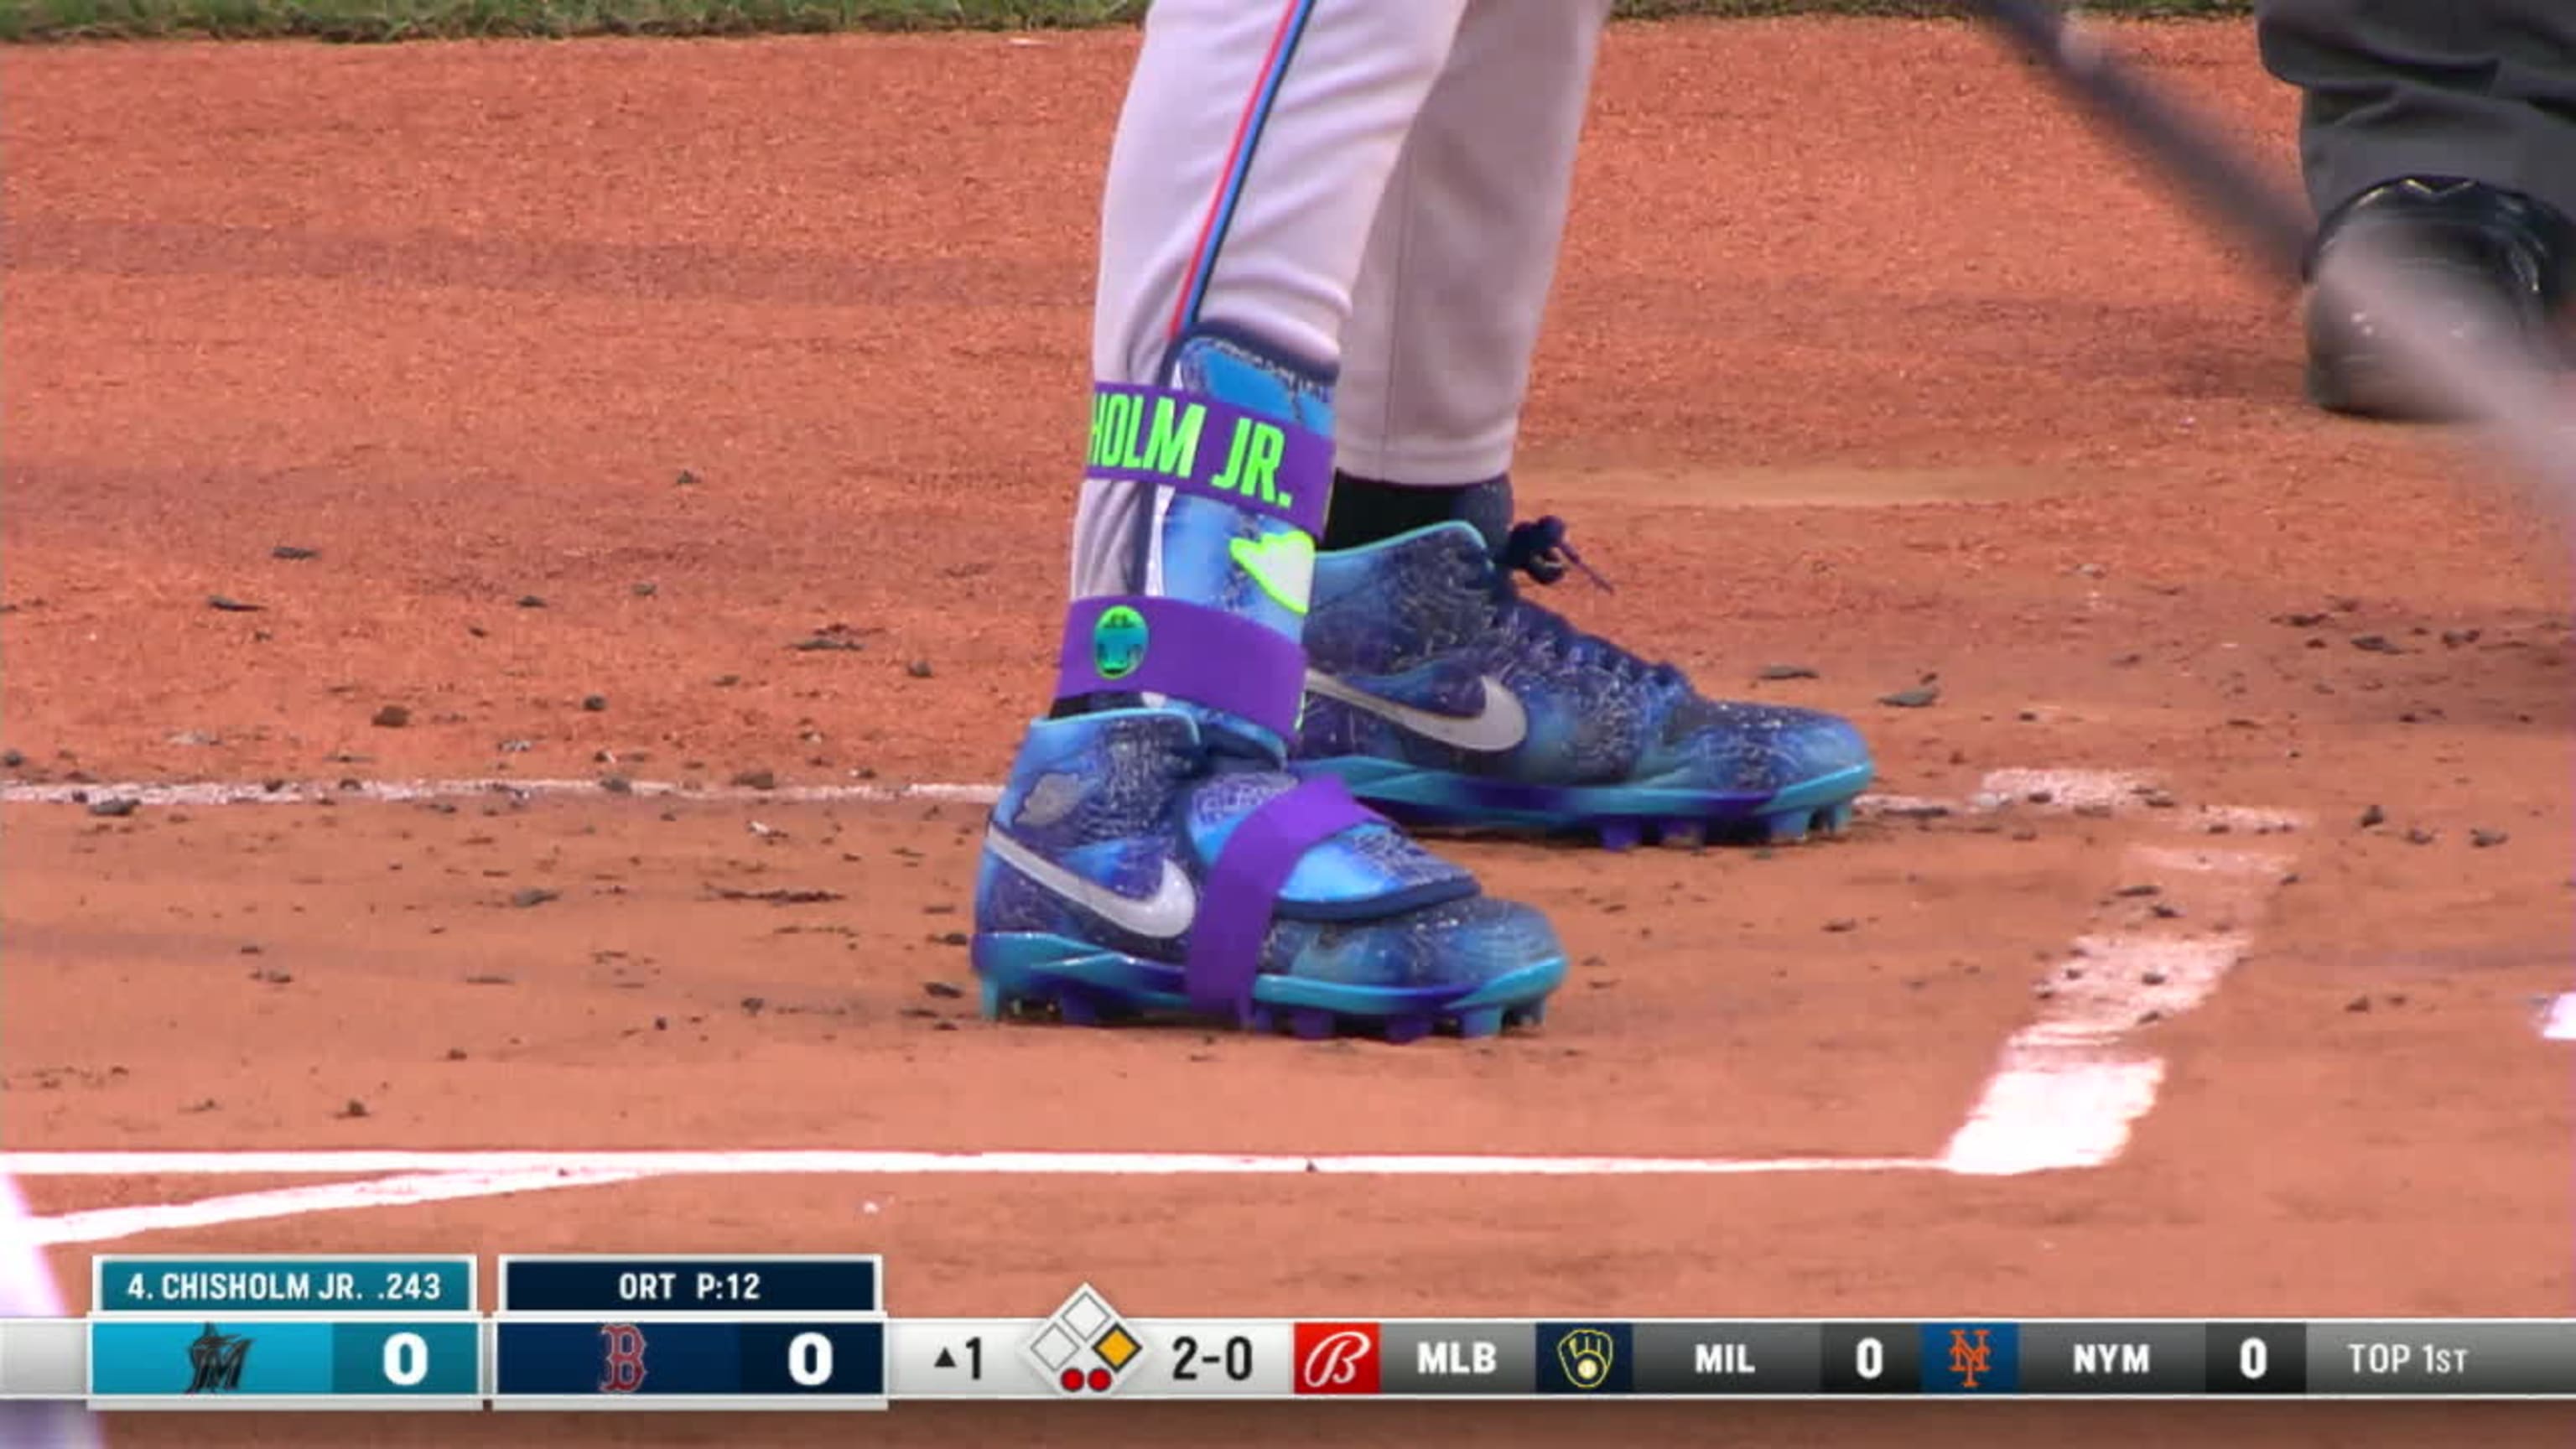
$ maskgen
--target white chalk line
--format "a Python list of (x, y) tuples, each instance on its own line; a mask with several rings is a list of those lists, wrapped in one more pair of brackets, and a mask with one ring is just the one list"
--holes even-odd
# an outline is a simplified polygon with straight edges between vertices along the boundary
[[(70, 1212), (34, 1224), (45, 1243), (66, 1244), (312, 1213), (419, 1204), (685, 1175), (1217, 1176), (1283, 1174), (1468, 1178), (1687, 1177), (1850, 1172), (1923, 1172), (2002, 1175), (2099, 1167), (2118, 1157), (2135, 1123), (2152, 1109), (2163, 1075), (2162, 1061), (2122, 1046), (2143, 1016), (2170, 1017), (2203, 1001), (2248, 942), (2241, 932), (2197, 940), (2159, 935), (2083, 937), (2070, 948), (2070, 963), (2082, 962), (2036, 1021), (2009, 1040), (1975, 1107), (1940, 1156), (1734, 1158), (784, 1150), (611, 1152), (203, 1151), (0, 1153), (0, 1172), (31, 1176), (376, 1175), (365, 1180), (299, 1185), (171, 1203)], [(40, 804), (115, 797), (171, 806), (287, 803), (324, 797), (402, 802), (480, 796), (640, 796), (711, 801), (991, 803), (999, 787), (959, 784), (793, 786), (769, 790), (636, 781), (616, 791), (598, 781), (477, 779), (263, 784), (204, 782), (97, 784), (0, 783), (0, 801)], [(2305, 824), (2294, 812), (2212, 807), (2178, 809), (2142, 774), (2087, 770), (2012, 770), (1990, 773), (1967, 800), (1895, 795), (1863, 796), (1862, 813), (1899, 818), (2014, 811), (2155, 814), (2179, 826), (2289, 832)], [(2129, 863), (2153, 876), (2246, 884), (2287, 861), (2281, 852), (2136, 846)], [(2232, 907), (2207, 891), (2195, 908), (2216, 913)], [(2261, 905), (2258, 891), (2232, 904), (2241, 915)]]
[(1803, 1158), (1751, 1159), (1418, 1155), (1234, 1155), (1138, 1152), (674, 1151), (583, 1152), (501, 1151), (406, 1152), (362, 1151), (0, 1153), (0, 1171), (20, 1177), (395, 1173), (362, 1181), (292, 1186), (171, 1203), (73, 1212), (33, 1221), (32, 1236), (46, 1246), (118, 1240), (140, 1234), (363, 1208), (394, 1207), (654, 1179), (733, 1176), (1096, 1176), (1129, 1177), (1337, 1176), (1443, 1178), (1671, 1178), (1793, 1173), (1935, 1171), (1941, 1164), (1926, 1158)]
[[(140, 1205), (75, 1212), (36, 1221), (34, 1236), (45, 1245), (114, 1241), (146, 1233), (351, 1209), (401, 1206), (629, 1181), (647, 1175), (637, 1171), (557, 1166), (500, 1168), (464, 1163), (363, 1181), (301, 1185), (178, 1203)], [(131, 1164), (153, 1153), (93, 1154), (119, 1159), (113, 1174), (130, 1175), (153, 1170)], [(56, 1175), (8, 1161), (0, 1170), (21, 1176)]]
[(1941, 1157), (1948, 1169), (1961, 1173), (2008, 1174), (2108, 1165), (2124, 1151), (2136, 1125), (2152, 1110), (2165, 1078), (2164, 1061), (2141, 1044), (2142, 1035), (2204, 1003), (2251, 946), (2250, 920), (2266, 903), (2291, 859), (2287, 851), (2136, 846), (2124, 852), (2122, 890), (2112, 906), (2144, 918), (2120, 930), (2080, 936), (2035, 989), (2044, 995), (2041, 1012), (2007, 1041), (1984, 1091)]
[(883, 785), (861, 783), (826, 785), (784, 785), (764, 790), (746, 786), (695, 786), (674, 782), (632, 781), (614, 787), (596, 779), (516, 779), (495, 778), (278, 782), (274, 784), (235, 781), (75, 783), (0, 781), (0, 803), (66, 803), (124, 798), (154, 806), (205, 806), (308, 803), (321, 798), (399, 803), (479, 797), (611, 797), (622, 795), (700, 802), (763, 801), (794, 803), (898, 803), (912, 801), (989, 805), (999, 798), (999, 785), (930, 783)]
[(2544, 1040), (2561, 1041), (2576, 1041), (2576, 993), (2566, 993), (2549, 998), (2544, 1006), (2539, 1023), (2540, 1033)]
[[(479, 798), (509, 799), (638, 797), (696, 803), (760, 802), (828, 804), (955, 803), (984, 806), (999, 800), (999, 784), (939, 783), (782, 785), (772, 788), (641, 780), (609, 784), (600, 779), (475, 777), (469, 778), (394, 780), (37, 782), (0, 780), (0, 804), (57, 804), (126, 800), (149, 806), (290, 805), (326, 799), (410, 803)], [(2154, 812), (2185, 816), (2194, 824), (2264, 832), (2297, 829), (2304, 818), (2292, 812), (2211, 805), (2180, 810), (2161, 804), (2148, 777), (2128, 772), (2024, 769), (1992, 772), (1967, 799), (1884, 793), (1861, 795), (1853, 805), (1863, 817), (1906, 818), (1992, 814), (2015, 810), (2045, 813), (2106, 810), (2126, 816)]]

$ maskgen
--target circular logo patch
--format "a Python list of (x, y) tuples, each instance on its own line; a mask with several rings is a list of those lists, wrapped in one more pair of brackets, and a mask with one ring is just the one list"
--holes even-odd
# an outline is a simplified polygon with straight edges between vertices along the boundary
[(1143, 661), (1148, 645), (1149, 632), (1143, 616), (1131, 606), (1119, 605), (1104, 610), (1095, 623), (1092, 642), (1095, 669), (1103, 679), (1116, 680), (1131, 674)]

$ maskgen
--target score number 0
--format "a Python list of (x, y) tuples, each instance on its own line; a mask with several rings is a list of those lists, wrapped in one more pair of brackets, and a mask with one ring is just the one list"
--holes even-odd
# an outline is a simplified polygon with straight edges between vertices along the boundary
[(803, 1388), (818, 1388), (827, 1385), (833, 1379), (834, 1353), (831, 1340), (822, 1333), (807, 1331), (792, 1336), (787, 1346), (787, 1371), (792, 1382)]
[(381, 1367), (383, 1376), (390, 1385), (400, 1388), (414, 1388), (426, 1380), (429, 1371), (430, 1357), (426, 1341), (420, 1334), (407, 1330), (390, 1334), (383, 1343)]

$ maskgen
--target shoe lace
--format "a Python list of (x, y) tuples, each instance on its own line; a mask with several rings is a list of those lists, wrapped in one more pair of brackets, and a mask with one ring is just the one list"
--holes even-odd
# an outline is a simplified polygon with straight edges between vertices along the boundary
[(1578, 570), (1604, 592), (1616, 591), (1566, 540), (1566, 523), (1552, 515), (1512, 525), (1482, 581), (1493, 599), (1495, 624), (1508, 636), (1531, 641), (1560, 661), (1593, 666), (1623, 680), (1669, 685), (1680, 683), (1682, 675), (1669, 664), (1650, 663), (1596, 635), (1581, 631), (1555, 612), (1523, 598), (1513, 575), (1521, 574), (1546, 587), (1563, 580), (1569, 569)]

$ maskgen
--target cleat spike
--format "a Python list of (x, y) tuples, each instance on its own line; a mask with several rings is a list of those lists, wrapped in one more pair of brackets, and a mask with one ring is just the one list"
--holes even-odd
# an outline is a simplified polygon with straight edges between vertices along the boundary
[(1104, 1017), (1097, 1004), (1086, 995), (1068, 989), (1057, 996), (1056, 1005), (1059, 1018), (1068, 1025), (1091, 1027), (1103, 1025)]
[(1761, 822), (1763, 838), (1769, 843), (1778, 844), (1801, 842), (1807, 838), (1810, 826), (1810, 814), (1805, 809), (1764, 817)]
[(1241, 1022), (1244, 1030), (1261, 1034), (1275, 1034), (1278, 1029), (1278, 1022), (1272, 1009), (1266, 1005), (1253, 1003)]
[(1397, 1045), (1408, 1044), (1429, 1034), (1432, 1023), (1430, 1017), (1418, 1015), (1404, 1015), (1387, 1018), (1384, 1023), (1384, 1038), (1388, 1043)]
[(1456, 1019), (1461, 1037), (1471, 1039), (1493, 1036), (1500, 1032), (1503, 1024), (1504, 1010), (1500, 1007), (1484, 1007), (1459, 1012)]
[(1315, 1041), (1332, 1039), (1337, 1033), (1337, 1022), (1332, 1012), (1321, 1009), (1299, 1008), (1290, 1010), (1289, 1017), (1292, 1031), (1300, 1040)]
[(987, 979), (981, 983), (980, 996), (981, 1016), (986, 1020), (1003, 1020), (1016, 1003), (1006, 995), (999, 981)]
[(1506, 1027), (1517, 1025), (1527, 1027), (1543, 1026), (1547, 1012), (1547, 1004), (1544, 998), (1506, 1011)]
[(1622, 852), (1633, 848), (1639, 844), (1642, 834), (1640, 823), (1629, 820), (1609, 820), (1603, 822), (1597, 827), (1601, 845), (1606, 849), (1615, 852)]
[(1663, 826), (1660, 842), (1666, 847), (1696, 851), (1704, 848), (1707, 842), (1707, 827), (1705, 822), (1698, 820), (1672, 820)]
[(1854, 813), (1852, 802), (1844, 801), (1828, 807), (1820, 814), (1824, 831), (1833, 834), (1840, 834), (1848, 829)]

